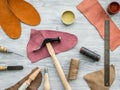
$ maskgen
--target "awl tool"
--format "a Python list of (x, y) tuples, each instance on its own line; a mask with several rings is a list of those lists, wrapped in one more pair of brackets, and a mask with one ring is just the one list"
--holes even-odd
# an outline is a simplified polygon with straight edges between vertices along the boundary
[(105, 25), (104, 32), (104, 36), (105, 40), (104, 45), (104, 85), (106, 86), (110, 86), (110, 21), (109, 20), (105, 20), (104, 25)]
[(23, 66), (18, 65), (16, 66), (0, 66), (0, 71), (11, 70), (22, 70), (23, 68)]
[(44, 71), (45, 72), (44, 77), (44, 90), (50, 90), (50, 84), (48, 72), (48, 68), (45, 68)]
[(13, 52), (5, 47), (1, 46), (0, 47), (0, 52), (7, 53), (14, 53), (15, 54), (23, 57), (23, 55)]

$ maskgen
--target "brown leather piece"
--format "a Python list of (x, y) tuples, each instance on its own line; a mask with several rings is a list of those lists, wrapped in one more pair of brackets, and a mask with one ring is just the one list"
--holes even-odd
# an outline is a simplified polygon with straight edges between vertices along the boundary
[(18, 19), (21, 19), (19, 20), (26, 24), (33, 25), (38, 25), (39, 24), (41, 19), (40, 20), (40, 15), (39, 14), (33, 6), (25, 1), (26, 0), (7, 0), (9, 4), (10, 8), (14, 14), (15, 14)]
[[(42, 73), (40, 72), (34, 81), (32, 81), (30, 85), (27, 89), (28, 90), (38, 90), (39, 86), (41, 85), (42, 79)], [(21, 80), (14, 85), (4, 90), (18, 90), (18, 89), (24, 82), (25, 81), (29, 78), (28, 77), (38, 68), (36, 68), (32, 70), (30, 74), (29, 74)]]
[(83, 0), (77, 7), (78, 10), (83, 13), (85, 17), (89, 20), (91, 24), (95, 26), (102, 38), (104, 39), (104, 22), (106, 19), (110, 20), (110, 47), (112, 51), (116, 49), (120, 44), (120, 31), (118, 27), (116, 26), (112, 20), (107, 14), (98, 1), (99, 0)]
[(6, 34), (11, 38), (16, 39), (20, 37), (21, 33), (21, 26), (19, 21), (16, 16), (12, 13), (8, 6), (7, 0), (0, 0), (0, 25)]
[[(104, 85), (104, 69), (98, 71), (96, 71), (88, 74), (84, 76), (84, 78), (86, 81), (88, 85), (91, 89), (92, 90), (109, 90), (110, 87), (106, 87)], [(113, 82), (115, 79), (115, 69), (114, 65), (111, 65), (110, 68), (110, 86), (111, 86)]]

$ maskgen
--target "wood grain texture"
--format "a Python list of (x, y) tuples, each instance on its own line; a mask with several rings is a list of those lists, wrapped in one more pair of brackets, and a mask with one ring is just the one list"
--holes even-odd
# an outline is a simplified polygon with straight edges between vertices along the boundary
[[(41, 16), (41, 24), (35, 27), (26, 25), (22, 23), (22, 34), (20, 38), (16, 40), (11, 39), (5, 35), (1, 28), (0, 29), (0, 46), (4, 46), (10, 49), (15, 52), (22, 54), (25, 57), (21, 57), (11, 53), (11, 54), (0, 53), (0, 64), (3, 65), (23, 65), (24, 69), (20, 71), (12, 71), (14, 72), (8, 71), (0, 72), (0, 90), (3, 90), (15, 84), (16, 83), (26, 75), (34, 68), (38, 66), (38, 67), (45, 68), (43, 67), (48, 67), (49, 71), (49, 77), (51, 86), (51, 90), (64, 90), (64, 89), (54, 66), (50, 57), (35, 63), (31, 63), (27, 57), (26, 51), (26, 47), (30, 36), (30, 30), (31, 28), (43, 30), (48, 29), (55, 30), (72, 33), (76, 35), (78, 38), (78, 44), (72, 49), (68, 51), (58, 54), (57, 53), (57, 57), (67, 77), (69, 70), (69, 66), (71, 58), (76, 58), (80, 59), (80, 62), (78, 74), (78, 79), (69, 82), (71, 87), (72, 87), (72, 90), (90, 90), (90, 89), (87, 84), (83, 78), (84, 75), (91, 72), (102, 69), (104, 66), (104, 42), (99, 35), (95, 27), (91, 25), (85, 17), (76, 9), (76, 5), (77, 5), (83, 0), (25, 0), (30, 3), (37, 9)], [(111, 90), (120, 90), (120, 47), (119, 47), (114, 51), (109, 53), (111, 54), (110, 58), (111, 64), (114, 64), (116, 69), (116, 78), (113, 84), (110, 89)], [(79, 49), (83, 46), (101, 55), (101, 59), (99, 62), (95, 62), (79, 53)], [(61, 20), (61, 16), (62, 14), (65, 10), (69, 10), (73, 11), (76, 17), (75, 21), (72, 25), (68, 26), (64, 25)], [(117, 14), (112, 16), (110, 16), (116, 25), (120, 28), (120, 20), (119, 22), (120, 17), (120, 13)], [(114, 0), (99, 0), (100, 3), (105, 10), (106, 10), (108, 4)], [(41, 85), (38, 90), (43, 90), (44, 79)], [(120, 0), (116, 1), (120, 2)]]

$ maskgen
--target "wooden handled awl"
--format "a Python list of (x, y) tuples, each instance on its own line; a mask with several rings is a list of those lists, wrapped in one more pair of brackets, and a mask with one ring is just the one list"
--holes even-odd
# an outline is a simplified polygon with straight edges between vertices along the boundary
[(0, 52), (7, 53), (14, 53), (15, 54), (23, 57), (24, 56), (17, 53), (13, 52), (5, 47), (1, 46), (0, 47)]
[(40, 72), (40, 68), (39, 68), (34, 72), (33, 72), (25, 82), (20, 86), (18, 90), (26, 90), (29, 85), (30, 85), (33, 80), (35, 80), (35, 79), (39, 73)]
[(43, 71), (45, 71), (44, 80), (44, 90), (50, 90), (50, 84), (48, 72), (48, 68), (44, 68), (46, 69)]
[(50, 55), (55, 66), (59, 76), (65, 89), (66, 90), (72, 90), (66, 78), (62, 68), (55, 54), (55, 52), (51, 44), (51, 42), (57, 41), (60, 42), (61, 41), (61, 37), (56, 37), (58, 38), (48, 38), (44, 40), (41, 46), (41, 47), (37, 48), (39, 49), (37, 49), (32, 52), (35, 52), (40, 49), (42, 49), (40, 48), (42, 47), (46, 45), (48, 51)]
[(22, 70), (23, 68), (23, 66), (17, 65), (15, 66), (0, 66), (0, 71), (9, 70)]

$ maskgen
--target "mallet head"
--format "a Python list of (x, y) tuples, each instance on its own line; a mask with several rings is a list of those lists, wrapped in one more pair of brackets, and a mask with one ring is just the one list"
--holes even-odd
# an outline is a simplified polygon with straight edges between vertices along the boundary
[(48, 38), (44, 39), (44, 40), (40, 47), (32, 51), (34, 52), (41, 49), (42, 48), (46, 45), (46, 43), (50, 42), (51, 43), (57, 41), (57, 42), (61, 42), (61, 37), (56, 37), (58, 38)]

